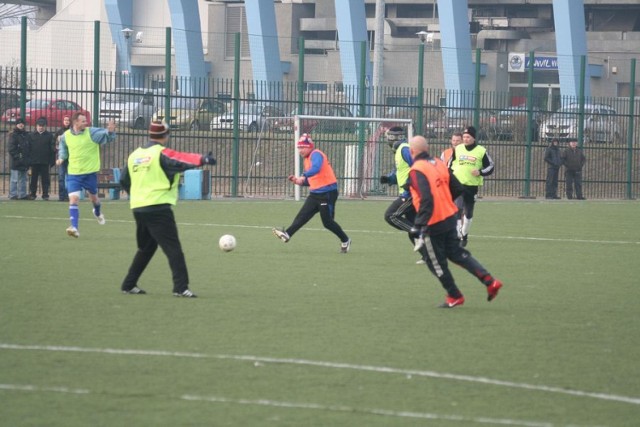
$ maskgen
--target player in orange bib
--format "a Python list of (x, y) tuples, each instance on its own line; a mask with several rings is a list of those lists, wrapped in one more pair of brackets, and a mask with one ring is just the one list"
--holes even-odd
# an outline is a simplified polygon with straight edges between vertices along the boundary
[(460, 246), (456, 228), (456, 217), (458, 209), (452, 200), (464, 191), (461, 184), (442, 161), (429, 155), (429, 145), (423, 136), (415, 136), (410, 141), (410, 149), (414, 161), (409, 174), (410, 189), (416, 213), (415, 224), (411, 231), (419, 243), (414, 250), (420, 250), (430, 271), (436, 276), (447, 293), (446, 301), (438, 307), (451, 308), (462, 305), (466, 301), (458, 288), (448, 266), (448, 260), (458, 264), (480, 280), (486, 286), (489, 301), (493, 300), (502, 286), (502, 282), (492, 276), (467, 250)]

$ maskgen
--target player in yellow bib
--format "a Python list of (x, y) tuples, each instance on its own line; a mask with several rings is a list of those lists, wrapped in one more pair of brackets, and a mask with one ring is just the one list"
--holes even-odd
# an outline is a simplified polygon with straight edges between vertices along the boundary
[(79, 212), (78, 203), (82, 191), (86, 190), (93, 205), (93, 214), (99, 224), (104, 225), (106, 221), (101, 210), (101, 204), (98, 196), (97, 175), (101, 168), (100, 159), (100, 145), (115, 141), (116, 135), (116, 125), (113, 120), (109, 122), (106, 129), (87, 126), (87, 119), (84, 114), (77, 112), (71, 116), (71, 127), (60, 136), (57, 164), (59, 166), (68, 161), (66, 182), (69, 201), (70, 226), (66, 229), (68, 235), (75, 238), (79, 238)]
[(169, 126), (163, 122), (155, 121), (150, 124), (149, 133), (149, 142), (131, 153), (121, 178), (122, 187), (129, 193), (130, 205), (136, 224), (136, 234), (137, 250), (121, 287), (123, 294), (147, 294), (144, 290), (138, 287), (138, 281), (157, 250), (159, 246), (167, 257), (172, 274), (173, 286), (173, 295), (177, 297), (195, 298), (196, 296), (189, 288), (189, 278), (184, 254), (182, 249), (172, 208), (177, 203), (180, 172), (204, 165), (215, 165), (216, 161), (211, 152), (206, 155), (176, 151), (166, 147), (170, 138)]
[(461, 232), (461, 246), (465, 247), (467, 245), (468, 235), (473, 217), (475, 202), (478, 193), (479, 187), (483, 185), (484, 177), (491, 175), (494, 171), (494, 162), (487, 152), (486, 148), (476, 143), (476, 129), (472, 126), (468, 126), (463, 132), (463, 143), (457, 146), (454, 151), (450, 161), (450, 167), (456, 177), (464, 187), (463, 200), (463, 214)]

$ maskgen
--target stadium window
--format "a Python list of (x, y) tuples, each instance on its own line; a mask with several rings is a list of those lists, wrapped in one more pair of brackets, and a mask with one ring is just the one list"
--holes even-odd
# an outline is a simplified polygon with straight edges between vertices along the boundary
[(327, 87), (328, 87), (327, 83), (317, 82), (305, 82), (304, 85), (304, 91), (310, 93), (326, 93), (327, 91)]
[(246, 14), (244, 4), (228, 4), (226, 8), (225, 25), (225, 55), (226, 59), (233, 59), (235, 55), (235, 34), (239, 32), (240, 34), (240, 55), (241, 59), (250, 59), (250, 55), (248, 39), (248, 33), (246, 21)]

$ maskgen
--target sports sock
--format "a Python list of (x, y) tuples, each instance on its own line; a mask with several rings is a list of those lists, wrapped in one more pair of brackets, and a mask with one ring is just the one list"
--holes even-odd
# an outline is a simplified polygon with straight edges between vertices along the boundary
[(71, 204), (69, 207), (70, 221), (72, 226), (78, 229), (79, 219), (79, 212), (78, 205), (76, 204)]
[(94, 206), (95, 216), (100, 216), (101, 212), (100, 210), (101, 208), (101, 204), (99, 203), (92, 205)]

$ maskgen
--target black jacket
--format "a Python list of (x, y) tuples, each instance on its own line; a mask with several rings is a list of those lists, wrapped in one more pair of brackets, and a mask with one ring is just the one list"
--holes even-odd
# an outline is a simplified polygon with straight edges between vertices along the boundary
[(558, 145), (552, 143), (545, 151), (544, 156), (544, 161), (551, 167), (556, 168), (560, 168), (563, 162), (561, 157), (561, 153)]
[(563, 163), (567, 170), (576, 172), (581, 171), (586, 161), (586, 159), (581, 149), (577, 148), (573, 149), (572, 148), (568, 148), (563, 151), (562, 156)]
[(30, 145), (28, 139), (28, 134), (26, 131), (15, 128), (10, 135), (9, 153), (11, 157), (10, 168), (14, 170), (27, 170), (31, 164), (30, 157)]
[(55, 164), (55, 147), (54, 136), (48, 130), (41, 133), (35, 131), (29, 134), (29, 138), (31, 151), (31, 164), (38, 165), (46, 164), (52, 166)]

